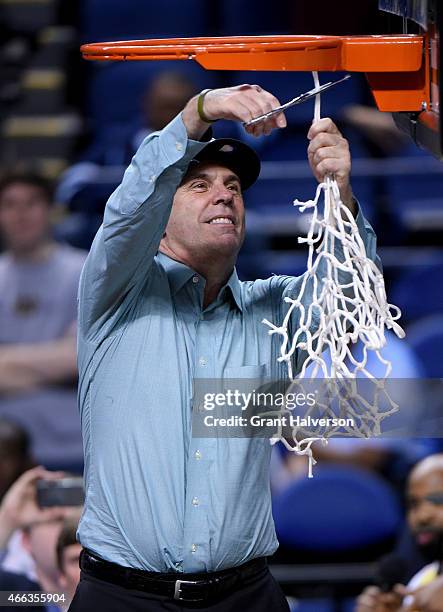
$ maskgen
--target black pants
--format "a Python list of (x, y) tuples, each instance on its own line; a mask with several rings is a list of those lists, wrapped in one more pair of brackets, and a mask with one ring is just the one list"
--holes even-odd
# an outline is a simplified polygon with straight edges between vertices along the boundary
[(102, 610), (109, 612), (177, 612), (195, 610), (202, 612), (289, 612), (289, 607), (281, 589), (266, 567), (262, 572), (250, 579), (244, 581), (242, 585), (233, 592), (226, 594), (221, 600), (207, 605), (193, 604), (185, 602), (177, 602), (163, 596), (153, 595), (136, 590), (132, 590), (100, 580), (83, 572), (73, 600), (68, 612), (98, 612)]

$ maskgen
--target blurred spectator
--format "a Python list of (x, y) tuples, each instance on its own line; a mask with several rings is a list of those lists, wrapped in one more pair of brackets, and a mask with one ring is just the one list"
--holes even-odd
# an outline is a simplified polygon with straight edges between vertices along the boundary
[[(30, 440), (26, 431), (16, 423), (0, 417), (0, 503), (9, 488), (18, 478), (24, 472), (34, 466), (35, 462), (30, 453)], [(35, 577), (34, 572), (34, 564), (28, 553), (23, 549), (20, 532), (16, 531), (9, 540), (7, 553), (1, 565), (4, 570), (26, 574), (31, 580)]]
[(77, 585), (80, 579), (80, 574), (79, 559), (82, 546), (76, 541), (76, 534), (80, 517), (80, 512), (73, 512), (72, 515), (65, 517), (57, 542), (56, 549), (58, 568), (60, 572), (59, 583), (61, 587), (61, 591), (69, 598), (61, 608), (67, 610), (74, 596)]
[(127, 117), (127, 126), (109, 126), (107, 132), (96, 137), (90, 148), (82, 155), (82, 160), (70, 167), (62, 177), (56, 193), (56, 201), (69, 207), (74, 213), (58, 226), (57, 232), (60, 237), (81, 248), (88, 248), (101, 222), (104, 206), (108, 198), (121, 181), (123, 173), (144, 138), (154, 131), (160, 130), (166, 125), (182, 110), (186, 103), (196, 92), (196, 87), (189, 78), (179, 72), (161, 72), (152, 80), (141, 101), (141, 123), (133, 117)]
[(30, 441), (27, 432), (16, 423), (6, 419), (0, 418), (0, 501), (14, 481), (25, 471), (33, 466), (34, 462), (30, 453)]
[[(421, 569), (410, 579), (407, 588), (402, 584), (390, 584), (387, 591), (375, 586), (367, 588), (358, 599), (356, 612), (394, 612), (408, 609), (413, 600), (407, 593), (419, 593), (422, 597), (422, 589), (436, 579), (443, 556), (443, 454), (436, 454), (428, 457), (417, 464), (410, 474), (407, 487), (407, 496), (408, 510), (407, 517), (408, 527), (415, 542), (417, 556), (421, 556), (423, 560)], [(414, 559), (405, 557), (404, 551), (398, 551), (393, 557), (405, 562), (403, 583), (409, 578), (406, 571), (414, 564)], [(419, 609), (443, 610), (442, 600), (439, 607)], [(437, 584), (436, 589), (441, 586)]]
[[(0, 590), (25, 590), (61, 593), (64, 589), (60, 580), (60, 573), (57, 562), (56, 549), (56, 544), (62, 529), (63, 520), (72, 514), (73, 509), (56, 507), (40, 508), (37, 503), (36, 484), (39, 479), (54, 480), (61, 478), (64, 474), (60, 472), (50, 472), (39, 466), (23, 473), (6, 493), (0, 506), (0, 557), (4, 555), (9, 541), (13, 533), (17, 530), (22, 530), (22, 542), (34, 561), (36, 581), (32, 582), (25, 575), (13, 574), (0, 569)], [(53, 611), (58, 608), (42, 606), (42, 609)]]
[(49, 188), (41, 178), (30, 175), (11, 175), (0, 181), (0, 230), (7, 251), (0, 256), (0, 416), (12, 418), (29, 432), (32, 444), (32, 452), (37, 461), (47, 465), (79, 470), (82, 464), (82, 447), (76, 399), (76, 299), (79, 276), (86, 254), (71, 247), (55, 243), (51, 235), (51, 196)]
[(378, 157), (383, 157), (391, 155), (398, 155), (410, 144), (410, 140), (396, 125), (391, 113), (381, 112), (376, 108), (371, 107), (358, 104), (347, 105), (343, 110), (342, 119), (344, 123), (354, 128), (363, 135), (364, 139), (370, 144), (369, 148), (372, 154)]
[[(152, 132), (160, 130), (166, 125), (182, 110), (186, 103), (196, 92), (196, 88), (190, 79), (180, 72), (167, 71), (161, 72), (153, 78), (141, 99), (140, 103), (141, 117), (127, 117), (127, 125), (129, 132), (125, 141), (113, 143), (112, 151), (104, 142), (99, 140), (92, 144), (91, 148), (87, 150), (83, 156), (84, 161), (97, 165), (97, 177), (101, 166), (128, 166), (133, 155), (140, 145), (144, 138)], [(63, 182), (57, 193), (62, 193)], [(73, 167), (81, 170), (81, 165)], [(68, 172), (68, 176), (73, 172), (72, 168)]]
[(134, 143), (135, 146), (134, 151), (138, 148), (144, 138), (152, 131), (156, 131), (160, 130), (172, 120), (184, 107), (189, 99), (197, 93), (195, 85), (183, 73), (168, 71), (159, 73), (157, 77), (153, 79), (142, 100), (142, 109), (144, 120), (144, 124), (145, 131), (138, 132), (138, 139)]

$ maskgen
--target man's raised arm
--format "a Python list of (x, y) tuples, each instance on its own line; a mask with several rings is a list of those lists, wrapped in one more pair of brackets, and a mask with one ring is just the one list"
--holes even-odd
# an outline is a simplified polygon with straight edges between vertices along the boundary
[[(81, 277), (79, 293), (79, 329), (81, 334), (95, 337), (98, 331), (107, 328), (110, 320), (124, 299), (130, 304), (132, 295), (136, 294), (146, 276), (156, 254), (168, 221), (175, 192), (185, 173), (190, 162), (207, 143), (201, 141), (213, 120), (224, 119), (245, 122), (278, 106), (279, 102), (273, 95), (255, 85), (243, 85), (230, 88), (211, 90), (190, 100), (180, 115), (161, 131), (150, 135), (143, 142), (125, 173), (122, 183), (110, 197), (106, 206), (103, 223), (95, 238)], [(280, 114), (247, 129), (253, 135), (269, 134), (273, 129), (287, 125), (284, 116)]]

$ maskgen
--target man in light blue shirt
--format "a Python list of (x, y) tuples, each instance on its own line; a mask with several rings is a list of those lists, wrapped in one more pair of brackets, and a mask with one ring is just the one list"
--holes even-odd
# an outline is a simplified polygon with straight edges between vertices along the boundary
[[(270, 336), (261, 319), (281, 321), (286, 311), (284, 296), (298, 294), (301, 278), (279, 276), (252, 282), (239, 282), (234, 265), (245, 235), (243, 191), (256, 180), (261, 166), (253, 150), (241, 142), (224, 139), (210, 142), (204, 139), (210, 122), (221, 118), (245, 122), (280, 105), (278, 99), (258, 86), (244, 85), (202, 93), (191, 99), (181, 114), (162, 130), (145, 138), (121, 183), (107, 203), (103, 224), (96, 236), (82, 274), (79, 292), (79, 394), (85, 455), (86, 502), (78, 533), (82, 547), (82, 578), (70, 610), (180, 610), (191, 604), (210, 611), (289, 610), (282, 593), (268, 572), (264, 558), (274, 553), (278, 545), (273, 525), (269, 484), (270, 440), (254, 438), (193, 438), (191, 434), (193, 378), (283, 378), (283, 365), (277, 362), (279, 342)], [(353, 211), (369, 257), (375, 259), (375, 235), (358, 210), (349, 182), (350, 156), (347, 142), (328, 118), (310, 127), (308, 157), (317, 180), (334, 172), (345, 204)], [(257, 136), (287, 125), (283, 113), (246, 130)], [(304, 355), (295, 355), (294, 367), (299, 370)]]

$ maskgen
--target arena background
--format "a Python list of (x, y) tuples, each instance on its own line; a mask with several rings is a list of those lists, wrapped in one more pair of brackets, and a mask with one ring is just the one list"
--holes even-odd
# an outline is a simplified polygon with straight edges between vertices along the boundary
[[(183, 80), (196, 90), (254, 81), (272, 92), (283, 102), (312, 87), (312, 74), (206, 72), (193, 62), (84, 62), (78, 48), (84, 42), (158, 37), (251, 34), (375, 34), (402, 30), (402, 19), (379, 12), (377, 1), (331, 3), (278, 0), (272, 4), (250, 0), (165, 0), (161, 3), (112, 0), (84, 0), (73, 2), (58, 0), (0, 0), (0, 46), (1, 172), (20, 169), (36, 171), (55, 182), (54, 232), (57, 239), (88, 250), (108, 196), (119, 182), (137, 136), (153, 124), (152, 104), (146, 93), (162, 72), (169, 78)], [(443, 357), (443, 251), (440, 238), (443, 227), (443, 164), (402, 135), (386, 117), (376, 111), (364, 76), (356, 74), (346, 84), (323, 95), (322, 116), (331, 116), (350, 142), (353, 159), (353, 189), (376, 232), (390, 301), (401, 307), (407, 340), (389, 339), (389, 354), (396, 378), (441, 378)], [(277, 525), (282, 545), (274, 560), (276, 574), (288, 594), (299, 599), (293, 610), (345, 610), (353, 608), (353, 597), (374, 579), (374, 563), (402, 534), (404, 519), (403, 495), (405, 479), (412, 464), (420, 458), (443, 447), (439, 438), (397, 441), (384, 464), (368, 467), (355, 450), (339, 451), (338, 462), (326, 459), (311, 483), (302, 470), (293, 466), (282, 449), (275, 453), (273, 482)], [(312, 103), (288, 111), (288, 129), (270, 137), (251, 141), (263, 160), (261, 179), (247, 194), (248, 236), (238, 267), (240, 279), (267, 277), (273, 273), (297, 275), (305, 269), (306, 254), (295, 238), (306, 226), (306, 221), (291, 205), (292, 200), (312, 197), (316, 186), (306, 161), (307, 131), (313, 116)], [(247, 138), (245, 132), (230, 123), (220, 122), (214, 126), (214, 135)], [(54, 458), (49, 468), (66, 467), (62, 456)], [(81, 460), (69, 466), (72, 471), (82, 472)], [(161, 99), (172, 83), (166, 79)], [(321, 74), (322, 83), (335, 75)], [(392, 521), (382, 521), (390, 511)]]

